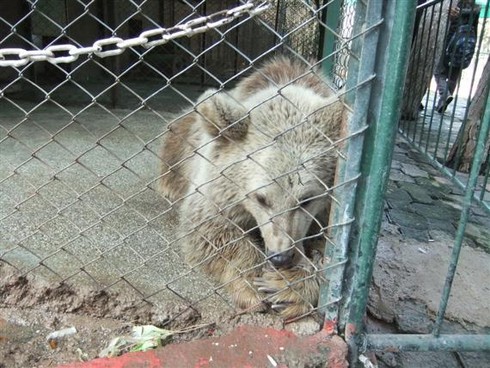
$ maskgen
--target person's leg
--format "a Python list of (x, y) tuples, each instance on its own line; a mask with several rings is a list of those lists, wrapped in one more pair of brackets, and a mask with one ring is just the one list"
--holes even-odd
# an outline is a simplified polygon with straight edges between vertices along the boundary
[(454, 99), (453, 95), (456, 89), (457, 84), (459, 81), (462, 71), (461, 69), (457, 68), (451, 68), (449, 71), (446, 84), (447, 86), (447, 94), (441, 105), (441, 106), (438, 110), (439, 114), (445, 112), (448, 106), (453, 100)]
[(434, 73), (434, 77), (436, 82), (438, 95), (437, 112), (441, 112), (449, 93), (448, 88), (448, 69), (444, 65), (441, 60), (436, 67)]
[(447, 84), (448, 90), (451, 95), (453, 95), (456, 89), (457, 84), (459, 81), (462, 71), (461, 69), (457, 68), (453, 68), (450, 72), (448, 76)]

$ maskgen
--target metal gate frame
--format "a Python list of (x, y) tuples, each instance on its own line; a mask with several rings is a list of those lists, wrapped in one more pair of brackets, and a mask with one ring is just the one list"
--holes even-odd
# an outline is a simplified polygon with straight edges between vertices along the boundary
[[(361, 177), (359, 181), (354, 210), (357, 221), (353, 224), (349, 250), (349, 260), (344, 288), (344, 298), (341, 305), (339, 317), (340, 327), (344, 329), (345, 337), (348, 344), (351, 364), (356, 364), (360, 353), (364, 351), (473, 351), (490, 350), (490, 335), (441, 334), (440, 328), (443, 320), (462, 245), (463, 238), (485, 145), (490, 129), (490, 100), (486, 97), (486, 106), (478, 138), (477, 147), (467, 187), (454, 245), (436, 320), (431, 334), (364, 334), (365, 317), (369, 287), (372, 276), (378, 236), (381, 224), (383, 208), (383, 199), (386, 191), (400, 113), (400, 109), (415, 18), (416, 3), (402, 0), (393, 1), (373, 0), (368, 2), (366, 12), (369, 14), (381, 8), (384, 21), (381, 27), (379, 40), (374, 56), (372, 50), (369, 56), (360, 60), (360, 71), (375, 58), (376, 62), (375, 67), (376, 78), (373, 83), (373, 90), (367, 111), (367, 123), (369, 127), (364, 140), (361, 168)], [(396, 19), (396, 31), (394, 27)]]

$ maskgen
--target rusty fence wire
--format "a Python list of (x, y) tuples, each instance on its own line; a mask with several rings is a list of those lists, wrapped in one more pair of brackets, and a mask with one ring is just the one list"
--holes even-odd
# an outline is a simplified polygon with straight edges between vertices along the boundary
[[(26, 0), (0, 6), (0, 262), (21, 275), (40, 277), (52, 283), (114, 292), (140, 301), (163, 305), (170, 311), (166, 321), (173, 321), (189, 309), (212, 321), (237, 307), (247, 310), (266, 308), (287, 318), (298, 318), (339, 302), (340, 294), (317, 303), (329, 270), (344, 267), (345, 256), (330, 262), (324, 256), (325, 246), (346, 249), (339, 239), (347, 239), (334, 232), (347, 232), (351, 219), (328, 218), (326, 210), (342, 206), (335, 193), (355, 184), (356, 174), (333, 182), (335, 163), (346, 163), (345, 149), (350, 138), (362, 134), (364, 127), (341, 137), (339, 127), (350, 108), (341, 103), (344, 93), (326, 82), (320, 74), (333, 75), (337, 86), (346, 85), (348, 57), (360, 58), (351, 47), (353, 38), (360, 39), (375, 28), (354, 28), (355, 3), (338, 1), (293, 1), (250, 2), (168, 1), (81, 1)], [(197, 145), (190, 131), (193, 121), (207, 120), (211, 128), (216, 122), (209, 110), (223, 102), (244, 110), (234, 124), (250, 117), (255, 134), (263, 135), (259, 145), (239, 147), (235, 161), (224, 164), (206, 150), (215, 148), (228, 133), (218, 126), (215, 138), (204, 132)], [(312, 124), (318, 112), (290, 91), (312, 83), (326, 110), (335, 111), (335, 128), (326, 133), (317, 127), (312, 128), (323, 148), (301, 161), (280, 167), (288, 158), (264, 164), (261, 157), (269, 154), (284, 155), (284, 150), (275, 150), (274, 145)], [(297, 120), (275, 131), (262, 131), (252, 120), (278, 99)], [(281, 60), (294, 69), (288, 80), (275, 79), (274, 72), (255, 71), (275, 55), (288, 55), (293, 64)], [(239, 82), (252, 75), (276, 89), (275, 94), (252, 100), (253, 90)], [(200, 162), (197, 169), (216, 173), (203, 179), (194, 170), (179, 178), (180, 168), (193, 161)], [(255, 164), (250, 175), (263, 172), (262, 178), (228, 175), (237, 166), (246, 173), (246, 159)], [(299, 233), (285, 220), (294, 214), (302, 220), (302, 228), (311, 223), (310, 233)], [(235, 194), (232, 200), (210, 194), (214, 188), (227, 185)], [(229, 274), (212, 279), (213, 267), (224, 267)], [(246, 7), (226, 22), (219, 21), (237, 7)], [(167, 180), (178, 195), (161, 192)], [(315, 167), (320, 158), (328, 158), (328, 166)], [(213, 252), (198, 253), (202, 247), (213, 247)], [(243, 253), (237, 244), (247, 248), (253, 255)], [(327, 16), (333, 13), (341, 16), (333, 21)], [(250, 298), (237, 298), (236, 290)], [(186, 154), (175, 159), (180, 149)]]

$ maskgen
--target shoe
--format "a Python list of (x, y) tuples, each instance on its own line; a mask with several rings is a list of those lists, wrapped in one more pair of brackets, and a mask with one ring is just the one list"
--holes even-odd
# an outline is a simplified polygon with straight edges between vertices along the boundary
[(443, 114), (446, 110), (448, 106), (453, 100), (454, 99), (452, 95), (449, 95), (443, 103), (441, 98), (438, 104), (437, 111), (439, 114)]

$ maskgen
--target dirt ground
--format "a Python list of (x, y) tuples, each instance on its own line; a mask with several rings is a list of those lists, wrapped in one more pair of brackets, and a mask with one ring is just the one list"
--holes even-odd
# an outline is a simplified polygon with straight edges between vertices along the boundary
[[(437, 314), (441, 292), (443, 288), (453, 244), (453, 238), (445, 232), (432, 232), (434, 240), (425, 244), (411, 239), (404, 239), (390, 233), (385, 229), (378, 242), (377, 257), (373, 274), (369, 303), (369, 310), (372, 315), (383, 321), (402, 325), (402, 330), (407, 328), (407, 323), (411, 318), (412, 332), (427, 333), (431, 324), (431, 319)], [(463, 246), (445, 317), (449, 320), (460, 324), (482, 328), (490, 327), (490, 314), (488, 310), (490, 303), (490, 286), (478, 282), (487, 278), (490, 261), (490, 254), (481, 249)]]
[[(238, 326), (247, 324), (280, 329), (286, 327), (278, 317), (268, 314), (236, 314), (232, 312), (216, 311), (215, 315), (207, 315), (205, 320), (194, 310), (170, 305), (158, 308), (145, 303), (133, 302), (113, 293), (76, 291), (67, 285), (53, 287), (22, 277), (6, 277), (8, 266), (0, 263), (0, 272), (2, 283), (0, 290), (0, 368), (55, 367), (64, 363), (83, 361), (96, 358), (112, 339), (129, 334), (134, 325), (151, 324), (178, 332), (172, 337), (173, 342), (185, 341), (212, 336), (220, 336), (229, 332)], [(298, 334), (310, 334), (319, 330), (320, 323), (311, 319), (304, 322), (290, 325), (286, 328)], [(52, 347), (47, 340), (48, 334), (74, 326), (77, 332), (58, 340)]]
[[(312, 319), (298, 323), (285, 326), (278, 317), (268, 314), (248, 314), (238, 315), (230, 311), (208, 315), (204, 318), (193, 310), (177, 305), (156, 308), (148, 304), (132, 302), (119, 295), (102, 292), (85, 292), (72, 289), (68, 285), (48, 286), (24, 277), (8, 277), (8, 266), (0, 265), (3, 282), (0, 292), (0, 367), (54, 367), (64, 363), (95, 359), (113, 338), (129, 334), (132, 327), (139, 324), (151, 324), (175, 331), (192, 331), (175, 334), (172, 340), (176, 342), (226, 334), (238, 326), (248, 324), (281, 329), (286, 328), (301, 334), (310, 334), (318, 331), (320, 323)], [(369, 303), (369, 314), (378, 321), (371, 322), (372, 328), (388, 322), (381, 330), (392, 329), (396, 331), (416, 333), (429, 333), (438, 305), (438, 301), (452, 244), (450, 236), (442, 232), (436, 234), (434, 241), (421, 246), (420, 242), (400, 238), (394, 229), (385, 224), (380, 238)], [(464, 247), (447, 313), (448, 323), (444, 329), (465, 333), (485, 330), (490, 324), (490, 318), (487, 307), (490, 303), (489, 287), (472, 282), (485, 279), (486, 266), (490, 261), (490, 255), (482, 250)], [(59, 340), (57, 346), (50, 346), (46, 338), (51, 332), (74, 326), (77, 332)], [(395, 358), (386, 354), (380, 356), (383, 360), (396, 362), (385, 366), (398, 366), (401, 356)]]
[[(368, 303), (368, 333), (389, 333), (428, 334), (432, 332), (433, 325), (438, 309), (454, 241), (452, 236), (442, 231), (431, 231), (432, 240), (426, 243), (410, 239), (400, 237), (397, 228), (385, 222), (378, 242), (377, 253)], [(490, 314), (488, 310), (490, 303), (490, 287), (481, 281), (488, 279), (488, 268), (490, 264), (490, 255), (483, 249), (472, 247), (465, 240), (461, 253), (443, 324), (441, 329), (442, 333), (455, 334), (490, 334)], [(414, 368), (424, 367), (429, 368), (445, 367), (450, 368), (486, 368), (490, 359), (490, 352), (439, 352), (426, 353), (416, 352), (380, 352), (376, 354), (379, 368), (395, 367)]]

